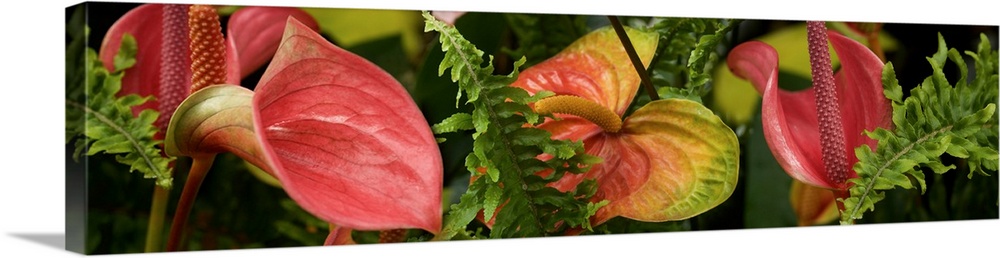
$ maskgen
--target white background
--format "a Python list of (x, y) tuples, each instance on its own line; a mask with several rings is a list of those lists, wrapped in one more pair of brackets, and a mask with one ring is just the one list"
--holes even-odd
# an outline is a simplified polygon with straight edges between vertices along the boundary
[[(65, 191), (63, 144), (64, 40), (64, 8), (77, 3), (72, 1), (15, 0), (3, 6), (0, 57), (3, 78), (0, 82), (0, 195), (0, 254), (5, 257), (64, 257), (77, 255), (63, 250)], [(957, 257), (995, 253), (1000, 225), (998, 220), (966, 222), (919, 223), (790, 229), (765, 229), (584, 237), (562, 237), (539, 239), (379, 245), (339, 247), (319, 247), (154, 254), (141, 257), (271, 257), (285, 255), (301, 257), (343, 257), (428, 256), (499, 257), (501, 250), (524, 249), (520, 253), (546, 257), (610, 257), (648, 255), (660, 257), (680, 255), (717, 257), (752, 255), (818, 257), (849, 256), (904, 255)], [(540, 0), (468, 1), (448, 1), (432, 0), (415, 3), (407, 1), (339, 1), (299, 0), (263, 1), (229, 0), (225, 1), (163, 1), (168, 2), (377, 8), (386, 9), (420, 9), (668, 16), (775, 19), (801, 19), (998, 25), (997, 7), (989, 1), (909, 1), (905, 4), (883, 3), (879, 1), (794, 1), (790, 4), (772, 0), (732, 1), (655, 1), (661, 5), (650, 9), (649, 2), (636, 0), (574, 1), (570, 4), (546, 3)]]

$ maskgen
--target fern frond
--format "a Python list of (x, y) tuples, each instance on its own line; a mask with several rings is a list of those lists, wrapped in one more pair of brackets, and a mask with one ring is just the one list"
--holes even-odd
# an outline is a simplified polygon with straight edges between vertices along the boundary
[(67, 51), (84, 51), (84, 61), (82, 67), (70, 69), (78, 73), (84, 73), (86, 78), (82, 81), (70, 81), (66, 83), (80, 83), (85, 85), (67, 84), (66, 115), (66, 125), (67, 143), (76, 138), (74, 160), (82, 154), (90, 156), (100, 153), (115, 154), (116, 161), (129, 166), (130, 172), (139, 171), (147, 178), (156, 178), (156, 184), (169, 189), (172, 181), (170, 169), (168, 165), (172, 158), (164, 157), (158, 147), (163, 141), (153, 139), (158, 129), (153, 124), (160, 113), (152, 110), (145, 110), (133, 117), (132, 107), (143, 104), (151, 98), (136, 95), (116, 96), (121, 89), (121, 80), (124, 75), (124, 70), (135, 63), (134, 59), (136, 44), (134, 38), (127, 34), (122, 41), (122, 49), (115, 58), (116, 72), (108, 71), (97, 58), (96, 52), (89, 48), (75, 48)]
[(711, 72), (719, 58), (718, 46), (725, 42), (726, 35), (740, 24), (738, 20), (680, 18), (665, 18), (655, 22), (652, 28), (661, 36), (658, 53), (651, 67), (653, 83), (658, 86), (658, 93), (661, 98), (682, 98), (702, 102), (701, 97), (709, 92), (707, 85), (711, 78)]
[[(474, 178), (459, 204), (454, 205), (446, 218), (443, 238), (449, 238), (461, 232), (481, 208), (487, 220), (496, 219), (489, 237), (496, 238), (542, 236), (557, 233), (569, 227), (581, 226), (589, 229), (589, 217), (600, 205), (588, 202), (594, 191), (577, 191), (567, 194), (546, 186), (566, 173), (581, 173), (600, 159), (584, 154), (583, 143), (553, 140), (547, 131), (523, 125), (536, 125), (543, 120), (527, 104), (552, 93), (542, 93), (532, 96), (522, 89), (508, 86), (518, 77), (518, 68), (525, 63), (524, 57), (515, 63), (513, 72), (508, 75), (493, 75), (492, 58), (484, 67), (484, 53), (464, 38), (455, 28), (438, 21), (425, 11), (425, 31), (436, 31), (440, 33), (440, 40), (445, 56), (439, 67), (440, 76), (450, 69), (451, 80), (458, 83), (460, 96), (464, 93), (473, 109), (472, 114), (456, 114), (435, 126), (435, 133), (450, 132), (463, 129), (475, 129), (473, 151), (466, 157), (466, 165)], [(544, 178), (534, 174), (549, 168), (554, 172)], [(536, 157), (544, 153), (552, 155), (552, 159), (543, 162)], [(581, 184), (584, 188), (592, 186)]]
[[(975, 80), (967, 80), (968, 69), (963, 58), (956, 49), (948, 49), (939, 33), (939, 50), (932, 56), (927, 58), (933, 70), (933, 74), (925, 79), (922, 83), (910, 91), (910, 96), (904, 99), (902, 90), (896, 79), (892, 64), (887, 64), (883, 71), (883, 86), (886, 97), (892, 101), (892, 119), (895, 127), (892, 131), (880, 129), (865, 134), (878, 141), (876, 151), (864, 146), (854, 149), (859, 161), (853, 168), (859, 176), (849, 181), (854, 185), (849, 189), (851, 196), (843, 201), (845, 209), (841, 218), (841, 224), (849, 224), (862, 217), (864, 211), (873, 211), (876, 203), (885, 198), (884, 191), (899, 187), (910, 189), (914, 187), (910, 178), (918, 184), (922, 192), (926, 189), (924, 167), (938, 174), (954, 170), (956, 165), (946, 165), (941, 158), (944, 154), (966, 160), (969, 165), (968, 177), (972, 178), (976, 174), (989, 176), (988, 171), (996, 171), (998, 164), (998, 135), (996, 107), (998, 99), (997, 91), (998, 85), (997, 52), (990, 49), (989, 40), (983, 35), (977, 52), (964, 52), (976, 61)], [(945, 76), (943, 70), (948, 60), (957, 66), (960, 76), (953, 86)]]

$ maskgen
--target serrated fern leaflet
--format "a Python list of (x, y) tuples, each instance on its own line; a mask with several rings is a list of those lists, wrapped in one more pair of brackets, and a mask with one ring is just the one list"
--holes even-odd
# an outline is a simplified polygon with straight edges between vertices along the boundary
[[(425, 31), (436, 31), (440, 33), (440, 40), (445, 56), (439, 67), (439, 75), (451, 68), (451, 79), (460, 86), (459, 98), (464, 91), (469, 103), (474, 107), (472, 114), (459, 113), (436, 125), (435, 134), (464, 129), (475, 129), (473, 151), (466, 159), (466, 165), (474, 175), (468, 191), (463, 195), (460, 203), (453, 206), (445, 221), (443, 232), (438, 238), (449, 239), (460, 233), (464, 235), (465, 227), (481, 209), (486, 210), (484, 220), (493, 222), (491, 237), (514, 237), (541, 236), (557, 233), (569, 226), (589, 226), (587, 218), (596, 207), (588, 201), (587, 191), (566, 194), (544, 186), (568, 172), (579, 173), (586, 170), (586, 165), (595, 162), (592, 157), (583, 154), (582, 143), (576, 142), (551, 140), (548, 132), (523, 125), (539, 123), (540, 117), (527, 105), (548, 94), (531, 96), (521, 89), (509, 87), (518, 75), (518, 70), (507, 76), (494, 76), (492, 64), (482, 67), (484, 53), (462, 37), (455, 28), (436, 20), (429, 13), (423, 13), (426, 20)], [(553, 168), (557, 171), (547, 179), (534, 174), (539, 171)], [(543, 152), (556, 157), (546, 163), (535, 158)], [(522, 58), (514, 66), (519, 67), (526, 61)], [(500, 206), (504, 207), (493, 214)]]
[[(967, 161), (968, 177), (978, 174), (988, 176), (987, 171), (996, 171), (998, 166), (997, 141), (998, 137), (996, 108), (998, 81), (997, 52), (991, 49), (987, 37), (983, 35), (977, 52), (966, 51), (965, 55), (975, 60), (975, 79), (970, 81), (965, 60), (956, 49), (948, 49), (940, 34), (938, 52), (927, 58), (934, 72), (904, 98), (902, 89), (895, 77), (895, 72), (891, 63), (884, 68), (882, 81), (886, 97), (892, 101), (892, 120), (896, 127), (893, 131), (878, 129), (866, 134), (879, 142), (876, 151), (866, 147), (854, 149), (859, 161), (853, 168), (859, 178), (851, 179), (850, 198), (843, 200), (845, 211), (841, 216), (841, 223), (850, 224), (861, 218), (865, 211), (873, 211), (876, 203), (885, 198), (884, 191), (899, 187), (911, 189), (915, 180), (923, 192), (926, 188), (923, 169), (927, 168), (938, 174), (947, 172), (958, 168), (953, 164), (945, 164), (944, 154)], [(945, 76), (944, 68), (948, 60), (958, 68), (959, 77), (953, 86)]]
[(80, 69), (86, 76), (82, 86), (68, 85), (66, 104), (67, 116), (67, 142), (79, 134), (84, 137), (77, 139), (75, 155), (79, 155), (85, 150), (88, 156), (100, 153), (115, 154), (116, 161), (129, 166), (131, 171), (139, 171), (147, 178), (155, 178), (158, 185), (167, 188), (171, 186), (171, 170), (168, 165), (172, 158), (162, 156), (158, 145), (162, 142), (154, 139), (157, 129), (153, 124), (159, 115), (157, 111), (147, 110), (133, 116), (131, 109), (150, 100), (134, 94), (116, 97), (121, 88), (121, 81), (125, 70), (133, 64), (136, 48), (135, 39), (127, 34), (122, 41), (121, 50), (115, 58), (115, 71), (108, 71), (98, 59), (96, 52), (92, 49), (76, 48), (80, 51), (85, 51), (85, 61)]
[(659, 54), (653, 59), (650, 70), (652, 79), (658, 87), (658, 93), (662, 98), (676, 97), (689, 99), (701, 102), (701, 97), (709, 92), (710, 88), (706, 87), (711, 79), (711, 72), (719, 57), (718, 48), (719, 44), (723, 43), (728, 33), (737, 27), (741, 20), (724, 20), (682, 18), (680, 19), (662, 19), (656, 20), (651, 29), (660, 35)]

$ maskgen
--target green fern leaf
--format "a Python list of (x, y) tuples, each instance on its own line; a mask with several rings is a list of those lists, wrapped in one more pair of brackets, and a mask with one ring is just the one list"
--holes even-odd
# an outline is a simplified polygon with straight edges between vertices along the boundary
[(457, 113), (447, 118), (441, 122), (432, 126), (432, 130), (434, 134), (439, 134), (448, 133), (466, 130), (470, 130), (474, 128), (472, 116), (466, 113)]
[[(879, 142), (875, 151), (864, 145), (854, 150), (860, 161), (853, 166), (859, 177), (850, 180), (853, 185), (849, 190), (852, 197), (842, 200), (845, 209), (840, 222), (847, 225), (861, 218), (865, 211), (873, 211), (876, 203), (884, 198), (884, 191), (899, 187), (911, 189), (915, 180), (922, 192), (926, 189), (924, 168), (939, 174), (956, 169), (956, 165), (946, 165), (940, 157), (945, 154), (968, 161), (968, 177), (978, 174), (989, 177), (988, 171), (996, 171), (998, 166), (997, 127), (998, 122), (996, 113), (998, 80), (997, 52), (990, 49), (988, 39), (983, 35), (977, 52), (964, 52), (976, 61), (975, 80), (967, 80), (968, 69), (963, 58), (957, 50), (947, 48), (943, 38), (939, 34), (939, 50), (927, 59), (934, 72), (919, 85), (910, 91), (910, 95), (905, 100), (891, 63), (884, 66), (883, 81), (884, 94), (892, 103), (892, 120), (895, 127), (892, 131), (880, 129), (865, 134)], [(953, 86), (945, 76), (943, 69), (948, 61), (956, 65), (960, 73), (960, 77)]]
[(658, 87), (657, 91), (661, 98), (679, 98), (692, 100), (701, 103), (701, 97), (707, 94), (709, 90), (706, 86), (711, 79), (711, 72), (720, 55), (717, 51), (719, 44), (723, 43), (728, 33), (733, 30), (740, 21), (736, 20), (703, 19), (681, 18), (658, 18), (651, 29), (657, 32), (660, 36), (657, 56), (654, 59), (650, 68), (652, 82)]
[[(473, 151), (466, 158), (466, 166), (474, 178), (466, 192), (445, 218), (446, 229), (440, 238), (448, 239), (458, 234), (479, 210), (483, 210), (487, 220), (493, 218), (494, 222), (490, 238), (542, 236), (559, 233), (571, 226), (580, 226), (589, 229), (589, 218), (600, 205), (588, 202), (595, 192), (582, 191), (571, 193), (564, 193), (546, 186), (566, 173), (581, 173), (601, 159), (584, 154), (583, 143), (553, 140), (547, 131), (523, 125), (541, 123), (541, 117), (530, 108), (529, 104), (553, 93), (542, 93), (532, 96), (522, 89), (508, 86), (518, 77), (518, 69), (527, 61), (523, 57), (515, 63), (510, 75), (493, 75), (492, 59), (484, 65), (483, 52), (468, 41), (454, 28), (436, 20), (425, 11), (425, 31), (438, 31), (445, 56), (439, 67), (439, 76), (451, 69), (451, 80), (458, 83), (460, 96), (464, 93), (473, 109), (469, 115), (457, 114), (436, 125), (435, 132), (450, 132), (454, 129), (474, 129)], [(534, 174), (546, 169), (554, 170), (545, 179)], [(544, 162), (536, 157), (544, 153), (551, 154), (554, 158)]]
[[(115, 154), (116, 161), (129, 167), (130, 172), (139, 171), (146, 178), (155, 178), (158, 185), (169, 189), (172, 181), (169, 163), (173, 158), (163, 157), (158, 146), (163, 142), (153, 138), (158, 129), (153, 124), (160, 113), (152, 110), (144, 110), (134, 117), (131, 108), (144, 103), (151, 97), (141, 97), (136, 95), (116, 96), (121, 89), (121, 80), (124, 75), (124, 70), (135, 64), (136, 42), (129, 34), (122, 41), (121, 51), (114, 58), (116, 71), (108, 71), (96, 57), (96, 52), (92, 49), (71, 45), (68, 50), (68, 56), (84, 57), (84, 60), (72, 60), (73, 68), (67, 73), (76, 74), (85, 74), (84, 79), (75, 78), (67, 81), (66, 116), (66, 143), (76, 139), (74, 159), (78, 159), (79, 155)], [(82, 51), (82, 55), (74, 51)]]

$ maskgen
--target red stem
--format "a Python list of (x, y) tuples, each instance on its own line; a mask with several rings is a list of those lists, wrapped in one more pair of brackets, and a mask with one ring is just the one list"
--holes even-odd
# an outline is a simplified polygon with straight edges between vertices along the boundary
[(199, 189), (214, 161), (215, 154), (212, 155), (192, 158), (192, 164), (179, 201), (174, 216), (167, 242), (166, 251), (174, 251), (178, 250), (183, 232), (185, 226)]
[(839, 213), (843, 214), (845, 211), (844, 203), (843, 202), (838, 200), (839, 199), (845, 200), (851, 197), (850, 193), (848, 190), (844, 189), (845, 190), (831, 190), (833, 193), (834, 197)]

